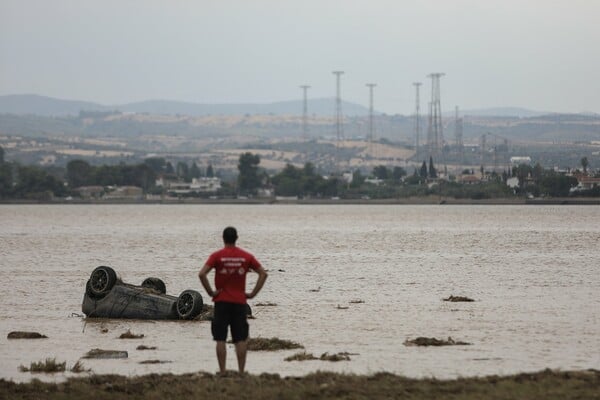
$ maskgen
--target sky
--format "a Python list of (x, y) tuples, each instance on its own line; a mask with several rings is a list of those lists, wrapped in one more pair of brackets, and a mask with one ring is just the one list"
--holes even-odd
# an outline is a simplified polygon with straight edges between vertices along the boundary
[(309, 85), (308, 98), (335, 97), (335, 70), (345, 71), (341, 79), (342, 99), (368, 106), (369, 98), (367, 83), (375, 83), (374, 108), (382, 112), (407, 115), (415, 111), (414, 81), (422, 81), (421, 110), (425, 110), (431, 94), (431, 81), (426, 76), (433, 72), (445, 72), (440, 84), (442, 109), (447, 112), (457, 106), (464, 110), (495, 107), (520, 107), (549, 112), (600, 112), (600, 22), (600, 0), (196, 0), (117, 0), (0, 0), (0, 95), (29, 93), (74, 100), (93, 101), (108, 105), (153, 99), (162, 99), (206, 103), (264, 103), (302, 99), (301, 85)]

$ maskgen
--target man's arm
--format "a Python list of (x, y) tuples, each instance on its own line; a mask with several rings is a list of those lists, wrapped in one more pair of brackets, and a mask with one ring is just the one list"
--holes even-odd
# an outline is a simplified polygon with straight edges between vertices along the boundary
[(259, 293), (263, 286), (266, 280), (268, 275), (267, 273), (262, 266), (257, 267), (255, 270), (259, 275), (258, 279), (254, 288), (251, 293), (246, 293), (246, 297), (249, 299), (253, 298)]
[(202, 268), (199, 273), (199, 278), (201, 282), (202, 285), (210, 297), (213, 298), (220, 292), (218, 291), (213, 291), (211, 287), (207, 276), (211, 269), (211, 267), (210, 266), (205, 264)]

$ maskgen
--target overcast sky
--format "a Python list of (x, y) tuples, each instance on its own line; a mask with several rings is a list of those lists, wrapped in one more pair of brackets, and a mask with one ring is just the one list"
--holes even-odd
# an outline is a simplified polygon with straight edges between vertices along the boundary
[(333, 97), (336, 89), (332, 70), (345, 70), (342, 80), (342, 99), (368, 105), (368, 83), (375, 82), (375, 109), (389, 113), (411, 114), (414, 108), (414, 81), (423, 81), (421, 107), (425, 110), (431, 88), (427, 75), (432, 72), (446, 72), (441, 81), (442, 110), (511, 106), (558, 112), (600, 111), (600, 0), (362, 0), (232, 0), (164, 1), (0, 0), (0, 94), (32, 93), (61, 98), (114, 104), (151, 99), (165, 99), (206, 103), (270, 102), (302, 98), (301, 84), (310, 84), (309, 97)]

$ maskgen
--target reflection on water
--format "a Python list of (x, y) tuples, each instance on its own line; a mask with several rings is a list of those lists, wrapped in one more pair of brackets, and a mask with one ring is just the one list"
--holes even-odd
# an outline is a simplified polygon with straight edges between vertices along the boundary
[[(221, 246), (220, 234), (225, 225), (236, 225), (240, 234), (239, 245), (252, 251), (271, 273), (264, 290), (252, 303), (273, 302), (275, 307), (254, 307), (256, 319), (251, 322), (251, 335), (289, 339), (303, 344), (313, 354), (344, 352), (356, 353), (349, 362), (283, 362), (293, 351), (249, 354), (248, 372), (271, 372), (297, 376), (317, 369), (371, 374), (383, 370), (410, 376), (452, 377), (537, 370), (548, 367), (566, 369), (600, 368), (600, 209), (594, 206), (373, 206), (163, 205), (65, 206), (0, 206), (0, 281), (5, 289), (0, 292), (0, 377), (24, 380), (32, 375), (18, 372), (18, 366), (53, 356), (71, 365), (92, 348), (128, 350), (128, 360), (85, 360), (84, 364), (97, 373), (139, 374), (161, 372), (217, 371), (208, 322), (102, 320), (86, 321), (72, 313), (80, 313), (85, 283), (94, 267), (110, 264), (126, 282), (139, 284), (149, 275), (164, 279), (168, 293), (176, 295), (188, 287), (202, 291), (196, 274), (210, 252)], [(468, 341), (474, 345), (434, 348), (405, 347), (401, 343), (419, 335)], [(7, 333), (14, 330), (34, 330), (50, 337), (42, 340), (6, 340)], [(472, 303), (448, 303), (440, 300), (453, 294), (477, 299)], [(128, 329), (146, 336), (141, 340), (122, 340), (116, 338)], [(150, 358), (172, 362), (164, 364), (138, 364)], [(136, 351), (139, 344), (157, 346), (157, 350)], [(229, 349), (228, 366), (235, 368), (234, 351)]]

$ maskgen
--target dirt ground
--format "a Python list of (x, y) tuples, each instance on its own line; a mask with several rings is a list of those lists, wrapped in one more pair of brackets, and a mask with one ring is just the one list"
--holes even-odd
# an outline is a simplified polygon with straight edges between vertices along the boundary
[(301, 399), (314, 398), (373, 399), (522, 399), (600, 399), (600, 371), (595, 370), (571, 372), (559, 372), (546, 370), (535, 373), (526, 373), (503, 377), (496, 376), (450, 380), (420, 379), (410, 379), (386, 373), (364, 376), (319, 372), (298, 378), (282, 378), (276, 374), (247, 375), (241, 376), (233, 372), (224, 377), (206, 373), (178, 375), (149, 375), (131, 378), (115, 375), (93, 376), (71, 379), (61, 384), (43, 383), (36, 379), (23, 385), (0, 379), (0, 398), (5, 399), (112, 399), (131, 399), (160, 400), (173, 398), (198, 399)]

